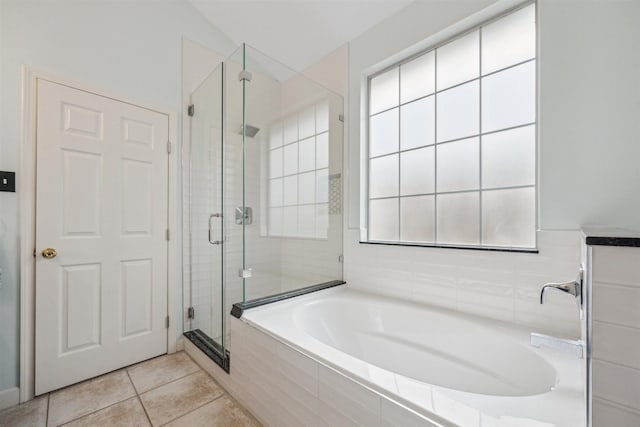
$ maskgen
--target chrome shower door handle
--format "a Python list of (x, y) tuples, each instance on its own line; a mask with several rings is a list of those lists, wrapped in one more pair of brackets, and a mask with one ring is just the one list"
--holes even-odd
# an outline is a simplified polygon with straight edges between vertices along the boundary
[(214, 213), (209, 216), (208, 223), (208, 239), (210, 244), (215, 245), (220, 245), (224, 242), (221, 240), (213, 240), (213, 236), (212, 221), (213, 218), (222, 218), (222, 213)]

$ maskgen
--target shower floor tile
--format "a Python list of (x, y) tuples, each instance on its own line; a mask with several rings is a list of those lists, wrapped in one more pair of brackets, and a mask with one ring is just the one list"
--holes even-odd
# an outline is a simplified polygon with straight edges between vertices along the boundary
[(159, 426), (163, 425), (184, 426), (259, 427), (259, 423), (229, 395), (183, 351), (169, 355), (161, 356), (39, 397), (29, 402), (0, 412), (0, 426), (57, 426), (61, 425), (76, 426)]

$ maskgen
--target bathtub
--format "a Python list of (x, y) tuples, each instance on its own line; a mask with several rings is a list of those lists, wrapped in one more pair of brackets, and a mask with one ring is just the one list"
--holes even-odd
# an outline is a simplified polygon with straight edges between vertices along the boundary
[(242, 317), (244, 322), (319, 363), (332, 369), (364, 387), (432, 421), (431, 425), (529, 427), (581, 427), (585, 425), (584, 374), (584, 360), (550, 349), (532, 347), (529, 342), (531, 330), (508, 324), (461, 313), (368, 294), (342, 286), (247, 310)]

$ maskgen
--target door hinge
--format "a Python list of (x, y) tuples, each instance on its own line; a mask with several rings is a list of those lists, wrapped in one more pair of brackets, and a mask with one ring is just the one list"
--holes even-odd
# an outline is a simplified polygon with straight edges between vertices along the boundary
[(338, 118), (340, 122), (344, 122), (344, 114), (340, 114), (339, 113)]
[(195, 317), (195, 312), (194, 307), (189, 307), (187, 311), (188, 319), (194, 319)]
[(338, 257), (338, 261), (339, 263), (343, 263), (344, 259), (344, 257), (341, 253)]
[(170, 154), (172, 150), (172, 146), (171, 141), (167, 141), (167, 153)]
[(189, 117), (193, 117), (195, 113), (195, 108), (194, 104), (190, 104), (187, 109), (187, 112)]
[(170, 324), (170, 320), (169, 316), (166, 316), (165, 321), (165, 328), (167, 328), (168, 329)]
[(168, 229), (166, 229), (166, 240), (169, 241), (170, 239), (170, 230)]
[(34, 247), (33, 254), (34, 259), (36, 256), (36, 250)]

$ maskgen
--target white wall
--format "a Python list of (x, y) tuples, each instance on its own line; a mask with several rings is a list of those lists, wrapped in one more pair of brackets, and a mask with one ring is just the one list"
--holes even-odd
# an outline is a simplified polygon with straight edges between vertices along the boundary
[[(0, 5), (0, 94), (0, 170), (19, 171), (19, 151), (21, 104), (21, 68), (23, 64), (90, 85), (142, 103), (161, 107), (179, 112), (181, 108), (181, 44), (183, 35), (197, 41), (217, 52), (230, 53), (234, 47), (232, 41), (210, 24), (187, 3), (179, 0), (150, 1), (66, 0), (1, 0)], [(0, 193), (0, 267), (3, 271), (3, 285), (0, 289), (0, 391), (18, 384), (19, 279), (18, 258), (18, 194)]]
[(423, 47), (443, 39), (502, 9), (518, 4), (518, 0), (461, 0), (457, 1), (423, 0), (412, 4), (353, 41), (350, 47), (348, 181), (349, 214), (345, 236), (345, 279), (352, 286), (397, 297), (413, 299), (574, 336), (580, 333), (575, 303), (567, 298), (551, 298), (547, 306), (537, 304), (538, 291), (545, 281), (571, 280), (577, 272), (579, 260), (579, 228), (593, 223), (640, 229), (640, 192), (636, 190), (640, 177), (640, 145), (636, 142), (640, 131), (640, 87), (637, 82), (640, 65), (640, 52), (635, 45), (640, 38), (640, 2), (627, 0), (614, 1), (538, 0), (539, 56), (539, 211), (538, 254), (513, 254), (444, 249), (359, 245), (359, 236), (360, 88), (363, 74), (393, 56), (427, 39)]
[[(640, 37), (640, 2), (629, 0), (559, 0), (538, 0), (539, 64), (539, 186), (540, 190), (539, 223), (541, 229), (580, 229), (582, 225), (595, 224), (640, 229), (640, 194), (632, 184), (640, 181), (640, 170), (637, 166), (640, 152), (637, 136), (640, 132), (640, 88), (637, 83), (640, 58), (637, 42)], [(439, 32), (488, 6), (496, 7), (500, 4), (517, 4), (518, 0), (461, 0), (453, 2), (438, 0), (423, 0), (414, 3), (351, 42), (350, 55), (350, 141), (349, 158), (350, 228), (357, 228), (359, 210), (357, 197), (359, 185), (359, 134), (360, 83), (362, 72), (389, 57)]]
[(540, 37), (539, 47), (540, 109), (540, 226), (544, 229), (576, 229), (583, 225), (594, 224), (635, 229), (640, 229), (640, 192), (637, 187), (640, 182), (640, 145), (637, 140), (640, 133), (640, 88), (638, 81), (640, 66), (640, 50), (637, 45), (640, 38), (640, 2), (633, 0), (620, 0), (614, 1), (542, 0), (539, 7)]

